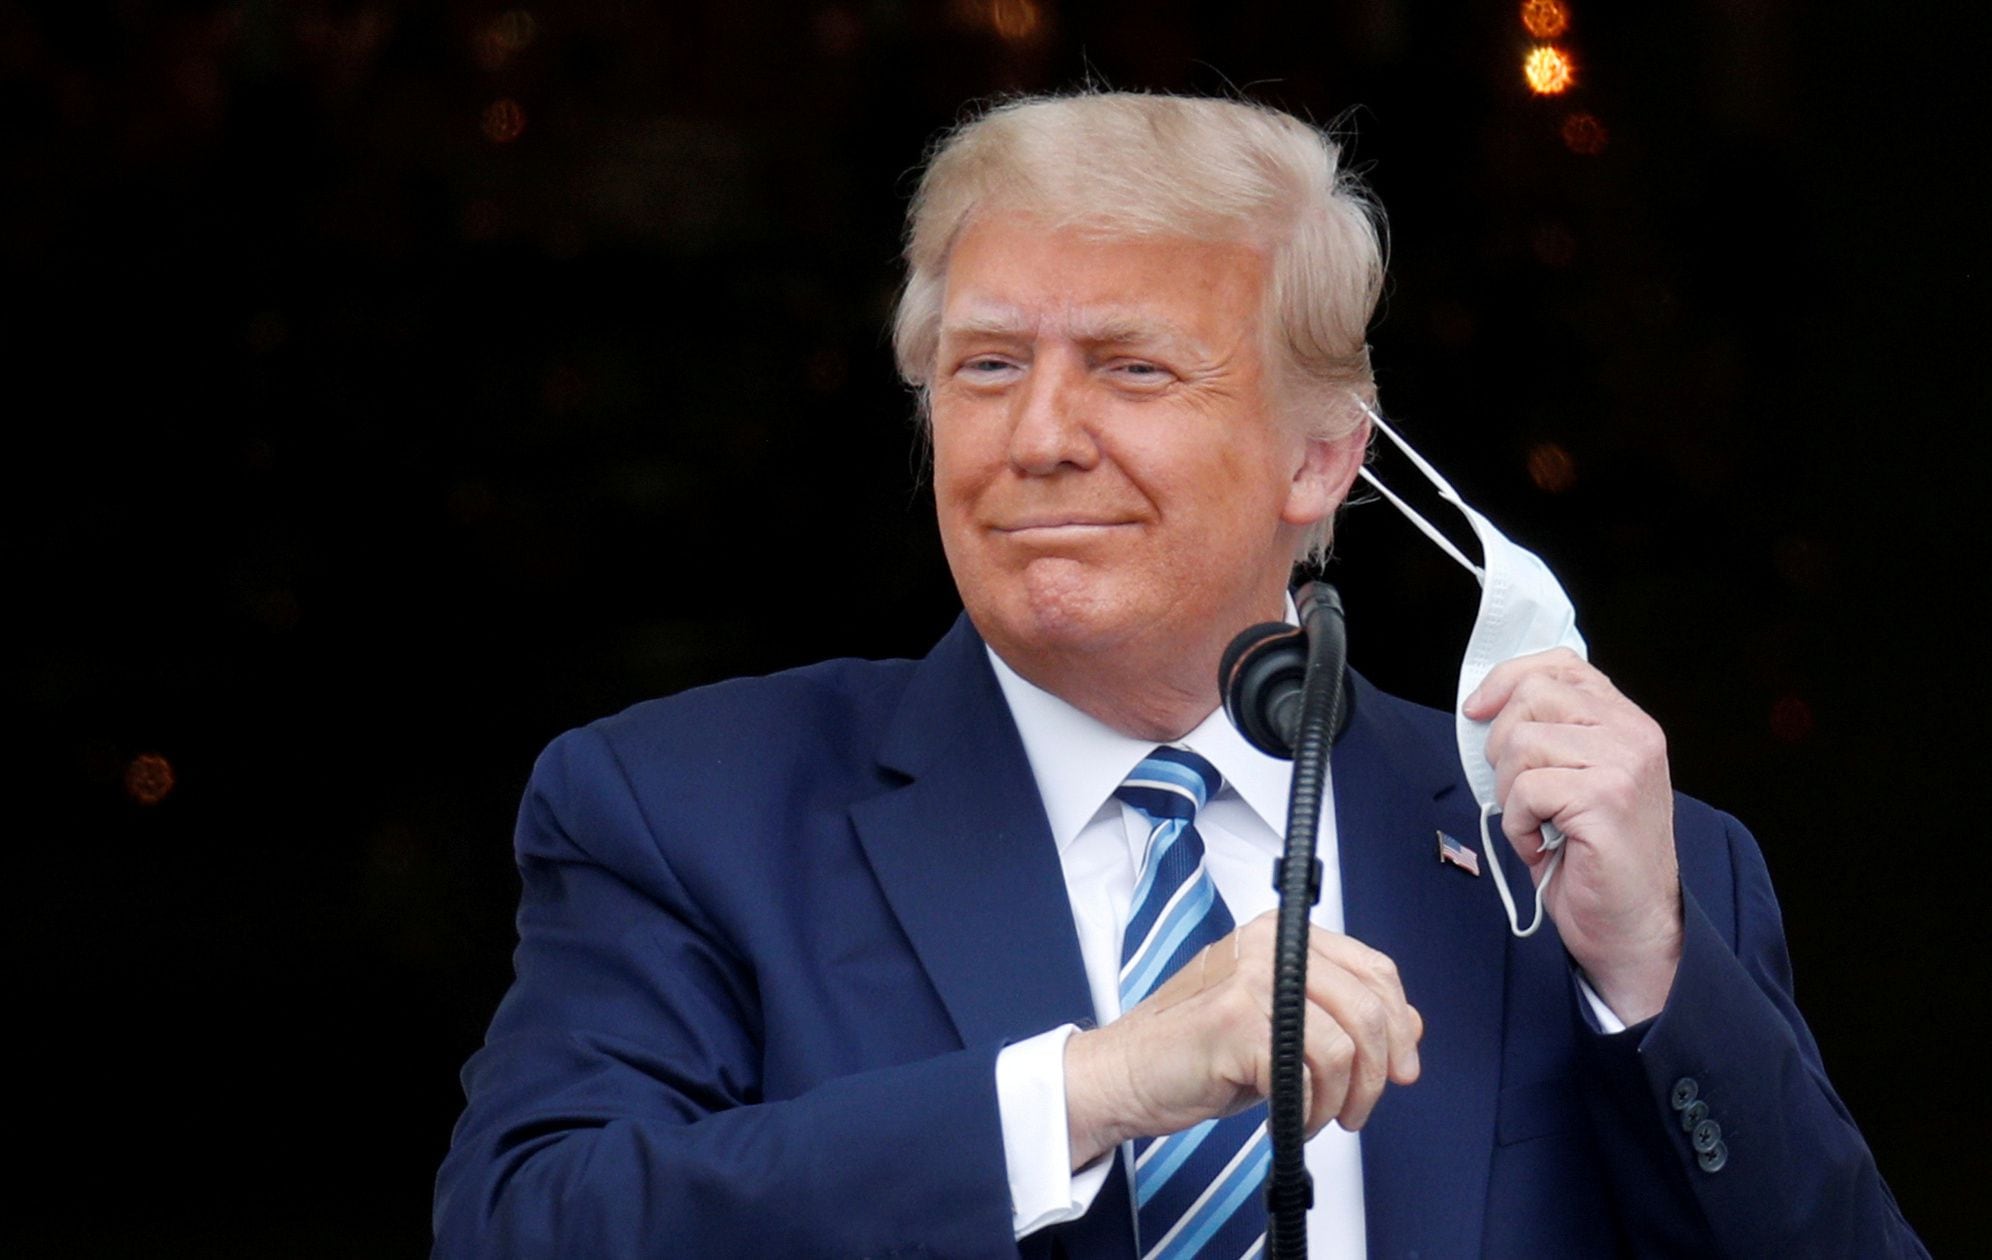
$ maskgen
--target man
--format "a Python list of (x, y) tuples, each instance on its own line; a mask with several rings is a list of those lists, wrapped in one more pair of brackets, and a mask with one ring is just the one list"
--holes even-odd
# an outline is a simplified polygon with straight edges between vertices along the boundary
[[(1267, 871), (1285, 821), (1285, 767), (1246, 747), (1217, 709), (1216, 660), (1238, 629), (1285, 615), (1292, 562), (1319, 551), (1364, 457), (1371, 384), (1363, 338), (1381, 276), (1372, 220), (1325, 138), (1288, 116), (1237, 103), (1101, 94), (1007, 104), (957, 131), (931, 162), (912, 213), (896, 350), (930, 417), (939, 526), (966, 615), (923, 662), (842, 662), (694, 691), (563, 736), (542, 757), (521, 815), (518, 979), (465, 1075), (469, 1104), (438, 1182), (440, 1255), (1095, 1256), (1259, 1254), (1271, 943)], [(1393, 700), (1352, 677), (1353, 718), (1335, 752), (1308, 982), (1309, 1246), (1313, 1256), (1919, 1255), (1791, 1004), (1777, 912), (1756, 846), (1735, 822), (1671, 793), (1661, 732), (1581, 659), (1555, 652), (1501, 664), (1465, 703), (1488, 735), (1512, 860), (1539, 866), (1545, 824), (1568, 837), (1545, 901), (1555, 930), (1514, 941), (1480, 881), (1434, 857), (1433, 837), (1478, 835), (1446, 716)]]

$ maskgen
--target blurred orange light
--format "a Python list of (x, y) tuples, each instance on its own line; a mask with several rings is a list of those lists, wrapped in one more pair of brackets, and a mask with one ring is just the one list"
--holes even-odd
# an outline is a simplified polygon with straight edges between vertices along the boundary
[(1027, 40), (1037, 33), (1042, 21), (1042, 15), (1035, 0), (992, 0), (989, 11), (989, 20), (996, 33), (1006, 41), (1019, 42)]
[(503, 68), (513, 56), (532, 43), (537, 33), (536, 23), (531, 14), (523, 9), (513, 9), (496, 17), (481, 27), (472, 38), (473, 55), (480, 67), (488, 72), (495, 72)]
[(512, 52), (490, 27), (477, 32), (472, 41), (472, 56), (480, 68), (488, 72), (495, 72), (505, 67)]
[(537, 23), (529, 11), (517, 7), (502, 15), (491, 24), (491, 28), (502, 41), (513, 51), (521, 50), (532, 43), (537, 33)]
[(1574, 459), (1566, 449), (1553, 442), (1536, 444), (1529, 452), (1527, 462), (1529, 476), (1538, 489), (1551, 494), (1561, 493), (1573, 488), (1577, 478)]
[(510, 98), (501, 98), (490, 103), (483, 112), (481, 120), (482, 129), (487, 139), (498, 144), (510, 143), (518, 138), (523, 132), (526, 122), (524, 110), (518, 102)]
[(1538, 39), (1554, 39), (1565, 33), (1569, 25), (1569, 13), (1567, 7), (1559, 0), (1524, 0), (1520, 7), (1520, 16), (1523, 25), (1530, 35)]
[(1575, 153), (1587, 156), (1595, 156), (1603, 152), (1609, 141), (1609, 131), (1599, 119), (1587, 112), (1575, 112), (1566, 117), (1561, 127), (1561, 138), (1566, 147)]
[(1525, 79), (1531, 91), (1539, 95), (1557, 95), (1567, 90), (1575, 83), (1575, 67), (1569, 55), (1554, 45), (1538, 45), (1527, 54), (1523, 68)]
[(149, 806), (160, 803), (173, 790), (175, 778), (171, 765), (162, 755), (147, 753), (135, 757), (127, 766), (124, 777), (124, 787), (127, 794), (140, 804)]

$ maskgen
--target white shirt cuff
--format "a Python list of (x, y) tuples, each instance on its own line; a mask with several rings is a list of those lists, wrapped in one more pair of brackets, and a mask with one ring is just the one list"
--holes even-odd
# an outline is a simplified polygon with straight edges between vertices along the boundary
[[(1605, 1034), (1616, 1034), (1624, 1031), (1627, 1026), (1593, 989), (1581, 969), (1573, 969), (1581, 992), (1588, 1003), (1598, 1029)], [(999, 1081), (1000, 1077), (1000, 1063), (999, 1059)]]
[(1078, 1028), (1068, 1024), (1003, 1048), (996, 1061), (996, 1087), (1012, 1203), (1014, 1236), (1020, 1238), (1045, 1227), (1079, 1218), (1092, 1205), (1113, 1163), (1111, 1152), (1077, 1173), (1070, 1172), (1071, 1152), (1067, 1115), (1064, 1064), (1065, 1043)]

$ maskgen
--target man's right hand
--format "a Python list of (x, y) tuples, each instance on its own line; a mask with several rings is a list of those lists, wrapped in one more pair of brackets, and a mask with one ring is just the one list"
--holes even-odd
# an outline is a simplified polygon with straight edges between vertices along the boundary
[[(1276, 912), (1268, 912), (1209, 947), (1142, 1002), (1105, 1027), (1072, 1035), (1065, 1050), (1068, 1125), (1073, 1169), (1083, 1168), (1127, 1139), (1177, 1132), (1208, 1118), (1233, 1114), (1267, 1096), (1271, 1086), (1270, 1028)], [(1389, 957), (1345, 935), (1311, 928), (1304, 1054), (1309, 1137), (1334, 1118), (1348, 1131), (1362, 1127), (1388, 1080), (1407, 1085), (1418, 1077), (1422, 1018), (1406, 999), (1395, 965)]]

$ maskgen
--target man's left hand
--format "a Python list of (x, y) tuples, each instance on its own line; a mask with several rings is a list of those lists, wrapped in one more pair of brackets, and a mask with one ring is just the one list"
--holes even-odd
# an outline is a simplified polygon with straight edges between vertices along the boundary
[(1561, 868), (1543, 900), (1565, 945), (1603, 1001), (1628, 1025), (1650, 1018), (1663, 1008), (1681, 954), (1682, 905), (1672, 823), (1672, 795), (1664, 734), (1652, 718), (1623, 696), (1604, 675), (1568, 649), (1558, 649), (1509, 660), (1491, 671), (1463, 706), (1468, 719), (1492, 721), (1485, 752), (1496, 771), (1503, 830), (1539, 884), (1550, 852), (1542, 848), (1542, 824), (1551, 821), (1566, 837)]

